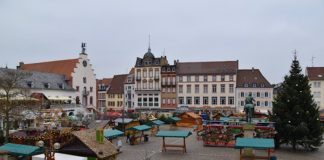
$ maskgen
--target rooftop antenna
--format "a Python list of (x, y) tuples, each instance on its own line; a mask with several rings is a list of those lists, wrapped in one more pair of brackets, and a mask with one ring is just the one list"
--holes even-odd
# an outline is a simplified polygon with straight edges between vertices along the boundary
[(312, 62), (312, 67), (314, 67), (314, 61), (316, 57), (312, 56), (311, 60)]

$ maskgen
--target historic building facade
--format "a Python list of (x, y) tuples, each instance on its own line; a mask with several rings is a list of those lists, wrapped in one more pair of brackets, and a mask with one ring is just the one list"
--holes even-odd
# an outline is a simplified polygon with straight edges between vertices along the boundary
[(115, 75), (112, 80), (109, 88), (107, 92), (107, 109), (110, 110), (121, 110), (125, 109), (124, 102), (124, 82), (128, 75), (126, 74), (122, 74), (120, 75)]
[(161, 66), (167, 64), (167, 60), (165, 56), (163, 57), (158, 57), (160, 58), (155, 57), (151, 51), (150, 47), (149, 46), (147, 53), (144, 54), (143, 58), (137, 58), (135, 66), (135, 97), (134, 95), (135, 101), (135, 109), (141, 109), (145, 110), (149, 109), (153, 109), (153, 110), (162, 108), (161, 107)]
[(97, 82), (97, 107), (100, 112), (104, 112), (107, 107), (107, 99), (106, 101), (107, 96), (107, 92), (110, 86), (110, 85), (112, 78), (105, 78), (101, 79), (98, 79)]
[(267, 111), (272, 111), (273, 91), (273, 87), (269, 82), (262, 74), (259, 69), (255, 69), (254, 68), (250, 69), (242, 69), (238, 70), (237, 76), (236, 95), (236, 109), (241, 112), (244, 110), (245, 100), (246, 96), (247, 97), (250, 92), (255, 100), (255, 111), (265, 113), (269, 112)]
[(178, 62), (176, 67), (177, 81), (177, 97), (178, 107), (182, 106), (186, 106), (200, 110), (206, 108), (217, 110), (226, 110), (224, 109), (235, 110), (235, 99), (236, 77), (237, 72), (238, 68), (238, 61), (217, 61), (215, 62)]
[(306, 75), (308, 76), (310, 87), (311, 85), (311, 92), (313, 96), (315, 102), (320, 108), (320, 110), (324, 110), (324, 67), (307, 67), (306, 70)]
[(161, 67), (161, 79), (162, 77), (161, 86), (161, 109), (166, 110), (173, 110), (177, 108), (177, 103), (176, 84), (176, 61), (174, 65), (166, 65)]
[(124, 84), (124, 100), (125, 108), (127, 108), (127, 110), (132, 110), (134, 109), (135, 101), (135, 73), (134, 75), (135, 70), (133, 67), (127, 76), (127, 77)]
[(22, 61), (17, 68), (21, 70), (38, 71), (38, 72), (53, 73), (65, 75), (65, 82), (78, 92), (76, 94), (72, 99), (77, 102), (76, 103), (88, 108), (96, 108), (96, 100), (97, 100), (96, 96), (97, 92), (96, 81), (96, 76), (93, 69), (87, 54), (86, 52), (85, 43), (82, 43), (82, 51), (79, 55), (79, 58), (54, 61), (34, 63), (28, 64), (24, 64)]

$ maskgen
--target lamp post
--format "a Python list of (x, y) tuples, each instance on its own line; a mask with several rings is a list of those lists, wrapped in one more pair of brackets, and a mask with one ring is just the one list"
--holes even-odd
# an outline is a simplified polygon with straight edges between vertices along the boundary
[(57, 142), (52, 145), (52, 144), (51, 142), (49, 147), (46, 147), (44, 141), (40, 140), (37, 144), (39, 147), (44, 148), (44, 152), (45, 158), (43, 159), (48, 160), (55, 160), (55, 151), (59, 149), (60, 149), (61, 145), (60, 147), (60, 143)]

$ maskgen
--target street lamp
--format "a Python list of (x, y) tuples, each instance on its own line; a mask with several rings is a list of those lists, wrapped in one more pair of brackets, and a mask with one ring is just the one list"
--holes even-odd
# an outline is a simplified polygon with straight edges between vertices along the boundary
[(45, 152), (44, 150), (45, 160), (55, 160), (55, 151), (59, 149), (60, 149), (61, 146), (60, 143), (57, 142), (52, 145), (51, 143), (49, 147), (46, 147), (44, 141), (41, 140), (37, 142), (37, 145), (42, 148), (44, 148)]

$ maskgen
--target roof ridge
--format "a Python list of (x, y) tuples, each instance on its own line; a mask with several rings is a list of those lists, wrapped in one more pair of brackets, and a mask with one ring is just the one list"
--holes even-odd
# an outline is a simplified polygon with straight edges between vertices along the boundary
[(205, 63), (218, 62), (216, 63), (223, 62), (236, 62), (239, 60), (229, 60), (227, 61), (196, 61), (192, 62), (194, 61), (186, 62), (177, 62), (180, 63)]
[(66, 61), (78, 60), (81, 58), (75, 58), (73, 59), (66, 59), (60, 60), (46, 61), (42, 62), (30, 63), (25, 63), (22, 65), (31, 65), (36, 64), (49, 63), (57, 62)]

